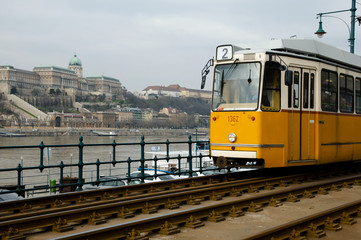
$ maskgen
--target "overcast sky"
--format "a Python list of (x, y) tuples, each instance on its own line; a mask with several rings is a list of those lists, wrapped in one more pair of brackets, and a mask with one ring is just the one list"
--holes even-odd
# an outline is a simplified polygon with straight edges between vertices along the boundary
[[(0, 0), (0, 65), (11, 65), (17, 68), (31, 70), (36, 66), (52, 65), (66, 68), (74, 53), (81, 59), (84, 77), (104, 75), (118, 79), (129, 91), (140, 91), (151, 85), (163, 85), (178, 84), (187, 88), (200, 89), (201, 71), (208, 60), (215, 55), (215, 49), (217, 45), (229, 43), (245, 43), (268, 40), (275, 38), (288, 38), (295, 35), (299, 38), (318, 38), (314, 33), (318, 28), (317, 13), (351, 8), (351, 1), (329, 0), (179, 0), (56, 0)], [(345, 23), (337, 19), (324, 17), (323, 28), (327, 33), (321, 41), (349, 51), (348, 39), (349, 33)], [(361, 51), (360, 27), (356, 23), (356, 32), (355, 53), (360, 55)], [(333, 14), (350, 24), (350, 12)], [(212, 88), (209, 81), (205, 88)], [(361, 11), (361, 4), (356, 5)]]

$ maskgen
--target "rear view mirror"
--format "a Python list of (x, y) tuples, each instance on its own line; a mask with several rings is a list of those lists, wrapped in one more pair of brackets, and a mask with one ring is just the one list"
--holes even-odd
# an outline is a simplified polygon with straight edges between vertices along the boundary
[(213, 67), (213, 59), (210, 59), (207, 63), (203, 69), (201, 73), (202, 75), (201, 88), (202, 90), (205, 86), (206, 78), (207, 75), (210, 71), (209, 67), (210, 68), (212, 65)]
[(286, 70), (285, 73), (285, 85), (290, 86), (292, 85), (293, 73), (292, 71), (288, 70)]

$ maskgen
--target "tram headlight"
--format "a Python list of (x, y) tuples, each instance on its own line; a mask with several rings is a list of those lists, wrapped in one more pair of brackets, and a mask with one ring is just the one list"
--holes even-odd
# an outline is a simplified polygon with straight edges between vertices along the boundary
[(228, 136), (228, 138), (231, 143), (235, 142), (237, 137), (235, 133), (230, 133)]

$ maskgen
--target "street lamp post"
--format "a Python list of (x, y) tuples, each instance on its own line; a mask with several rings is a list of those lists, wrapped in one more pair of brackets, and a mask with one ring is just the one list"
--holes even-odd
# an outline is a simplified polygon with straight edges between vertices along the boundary
[[(350, 53), (354, 53), (354, 49), (355, 33), (355, 26), (356, 16), (355, 14), (357, 9), (356, 6), (356, 0), (352, 0), (352, 4), (351, 9), (336, 11), (321, 13), (317, 14), (320, 20), (319, 23), (319, 28), (315, 33), (317, 36), (321, 38), (326, 32), (323, 30), (322, 25), (322, 16), (325, 15), (331, 14), (344, 12), (351, 11), (351, 28), (347, 27), (349, 28), (349, 31)], [(344, 21), (341, 19), (340, 19), (340, 20)], [(347, 23), (346, 24), (348, 27)]]

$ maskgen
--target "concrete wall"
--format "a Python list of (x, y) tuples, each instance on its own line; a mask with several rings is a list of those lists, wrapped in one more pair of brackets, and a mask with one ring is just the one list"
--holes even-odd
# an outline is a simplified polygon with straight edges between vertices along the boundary
[[(41, 111), (15, 95), (11, 94), (8, 94), (7, 97), (8, 101), (12, 104), (14, 108), (12, 110), (17, 113), (20, 114), (25, 117), (28, 118), (34, 119), (34, 117), (35, 115), (38, 120), (48, 120), (50, 119), (48, 115), (45, 113)], [(17, 106), (25, 110), (26, 111), (23, 111), (20, 109), (16, 107)], [(28, 114), (27, 112), (31, 113), (33, 115)]]

